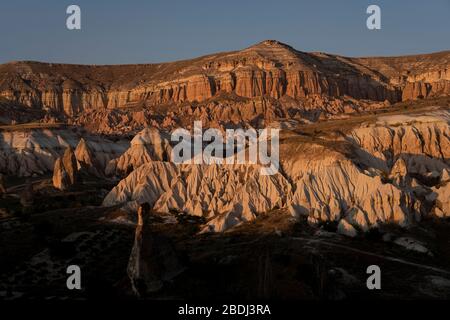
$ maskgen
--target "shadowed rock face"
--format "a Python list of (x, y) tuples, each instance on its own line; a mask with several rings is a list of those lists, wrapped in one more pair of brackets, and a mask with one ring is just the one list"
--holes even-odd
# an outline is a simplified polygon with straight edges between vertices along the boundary
[(0, 198), (2, 197), (5, 192), (6, 194), (6, 190), (3, 174), (0, 173)]
[[(19, 177), (45, 174), (53, 171), (56, 159), (61, 156), (68, 146), (76, 150), (77, 156), (81, 162), (91, 161), (95, 166), (100, 166), (102, 172), (110, 160), (116, 158), (125, 151), (129, 144), (126, 140), (113, 141), (104, 137), (93, 135), (82, 135), (82, 133), (63, 128), (38, 128), (29, 130), (22, 130), (18, 129), (9, 131), (0, 131), (0, 171), (8, 175), (14, 175)], [(80, 144), (81, 138), (86, 142)], [(91, 151), (86, 153), (86, 148)]]
[(29, 213), (32, 211), (32, 207), (35, 199), (34, 188), (32, 182), (28, 179), (27, 179), (24, 190), (20, 193), (20, 202), (23, 208), (22, 209), (24, 213)]
[(148, 221), (150, 213), (150, 207), (146, 202), (139, 207), (137, 212), (138, 218), (135, 234), (135, 238), (127, 269), (134, 293), (140, 297), (144, 297), (148, 294), (159, 290), (163, 287), (164, 281), (168, 281), (180, 273), (182, 269), (172, 245), (168, 239), (164, 239), (152, 234)]
[(78, 144), (75, 150), (75, 156), (77, 160), (80, 169), (84, 170), (90, 174), (99, 177), (103, 175), (103, 170), (101, 165), (95, 155), (91, 150), (84, 138), (82, 138)]
[(64, 154), (56, 159), (53, 172), (53, 186), (58, 189), (62, 190), (66, 190), (80, 182), (83, 174), (97, 179), (104, 177), (105, 168), (102, 164), (102, 157), (95, 152), (92, 151), (92, 148), (84, 138), (81, 138), (74, 152), (71, 147), (66, 148)]
[(445, 52), (416, 56), (382, 58), (351, 58), (322, 53), (304, 53), (277, 41), (268, 40), (240, 51), (215, 54), (191, 60), (159, 64), (107, 66), (95, 66), (52, 64), (33, 62), (14, 62), (0, 66), (0, 96), (29, 107), (50, 110), (72, 117), (95, 110), (113, 109), (131, 106), (204, 101), (226, 93), (245, 98), (268, 97), (275, 99), (286, 97), (301, 99), (316, 95), (339, 97), (346, 95), (356, 99), (392, 102), (450, 94), (450, 52)]

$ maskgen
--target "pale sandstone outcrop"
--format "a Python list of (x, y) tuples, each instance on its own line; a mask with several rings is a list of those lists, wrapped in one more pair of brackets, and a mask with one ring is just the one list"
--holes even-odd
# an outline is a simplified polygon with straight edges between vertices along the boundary
[(444, 183), (437, 187), (433, 187), (432, 190), (431, 198), (435, 200), (436, 201), (434, 211), (435, 215), (439, 217), (450, 217), (450, 182), (448, 181)]
[[(376, 124), (368, 126), (364, 124), (358, 128), (354, 128), (345, 140), (351, 142), (352, 160), (348, 159), (345, 152), (331, 152), (322, 146), (313, 146), (299, 145), (290, 150), (290, 154), (300, 154), (305, 156), (281, 157), (284, 171), (293, 183), (293, 206), (300, 211), (311, 216), (310, 221), (337, 220), (344, 215), (348, 222), (365, 231), (379, 223), (392, 222), (405, 226), (418, 220), (422, 214), (428, 214), (416, 195), (421, 198), (429, 193), (416, 179), (408, 175), (415, 174), (432, 184), (444, 180), (449, 168), (450, 149), (449, 130), (449, 111), (435, 111), (426, 115), (381, 117)], [(441, 185), (441, 189), (432, 188), (437, 198), (444, 199), (437, 206), (436, 213), (442, 215), (439, 210), (446, 213), (450, 209), (446, 206), (449, 189), (449, 185)], [(354, 165), (367, 167), (369, 170), (362, 170)], [(435, 180), (434, 176), (443, 177)], [(392, 181), (385, 180), (388, 176)], [(336, 142), (329, 141), (330, 145)]]
[(441, 183), (448, 182), (450, 181), (450, 171), (449, 169), (446, 169), (442, 170), (442, 171), (440, 175), (440, 181)]
[(410, 206), (414, 203), (409, 194), (391, 184), (384, 184), (379, 176), (371, 176), (364, 173), (351, 161), (339, 153), (330, 151), (319, 145), (299, 144), (295, 146), (289, 146), (289, 157), (281, 157), (283, 170), (293, 185), (293, 192), (290, 202), (295, 210), (300, 214), (312, 216), (311, 221), (338, 221), (346, 216), (363, 230), (380, 223), (389, 222), (394, 222), (404, 226), (413, 218), (410, 214)]
[(391, 177), (395, 178), (396, 177), (405, 177), (408, 173), (407, 163), (406, 163), (404, 159), (400, 156), (395, 162), (391, 169), (390, 173)]
[(154, 210), (165, 212), (172, 210), (182, 211), (195, 215), (201, 215), (212, 218), (202, 231), (223, 231), (242, 222), (254, 219), (256, 213), (290, 206), (296, 214), (312, 216), (315, 221), (338, 220), (344, 217), (364, 230), (384, 222), (393, 222), (405, 225), (413, 221), (412, 208), (413, 200), (409, 194), (389, 184), (383, 184), (379, 177), (371, 177), (361, 173), (349, 160), (339, 160), (335, 158), (313, 166), (294, 162), (291, 168), (283, 164), (284, 173), (293, 181), (293, 185), (279, 173), (273, 176), (260, 176), (258, 167), (249, 165), (230, 166), (206, 165), (176, 165), (163, 162), (151, 162), (143, 165), (133, 172), (113, 189), (104, 200), (103, 205), (108, 206), (123, 203), (126, 210), (136, 210), (140, 202), (149, 202)]
[[(19, 176), (28, 176), (44, 174), (53, 171), (56, 159), (61, 155), (67, 147), (76, 148), (83, 134), (67, 129), (33, 129), (29, 130), (4, 131), (0, 132), (0, 171), (9, 174), (13, 174)], [(95, 155), (96, 162), (104, 169), (108, 162), (112, 159), (117, 157), (125, 151), (129, 143), (123, 140), (115, 142), (103, 137), (92, 135), (85, 135), (85, 140), (90, 150), (91, 154)]]
[[(307, 152), (298, 150), (297, 154), (305, 154), (295, 159), (290, 159), (282, 163), (284, 171), (293, 185), (279, 173), (273, 176), (259, 176), (258, 167), (249, 165), (224, 166), (214, 165), (187, 165), (177, 166), (171, 163), (151, 162), (143, 165), (133, 172), (108, 194), (104, 201), (104, 205), (125, 204), (126, 209), (135, 210), (140, 202), (149, 202), (155, 210), (164, 211), (175, 210), (184, 211), (190, 214), (207, 216), (212, 218), (202, 231), (223, 231), (243, 221), (253, 220), (255, 213), (268, 211), (272, 209), (290, 206), (295, 213), (309, 215), (317, 221), (332, 220), (338, 221), (344, 216), (348, 216), (351, 221), (365, 230), (381, 222), (395, 222), (405, 226), (413, 217), (409, 215), (412, 202), (410, 195), (389, 184), (382, 184), (380, 177), (371, 177), (361, 173), (351, 161), (340, 158), (335, 154), (331, 154), (327, 159), (314, 161), (306, 157), (312, 150)], [(324, 149), (314, 150), (323, 155)], [(290, 145), (290, 152), (294, 151)]]
[(104, 176), (104, 168), (101, 157), (97, 157), (96, 153), (92, 151), (92, 148), (84, 138), (81, 138), (74, 152), (70, 146), (66, 148), (64, 154), (56, 159), (53, 172), (53, 186), (61, 190), (66, 190), (80, 181), (80, 177), (84, 174), (99, 178)]
[(285, 206), (290, 186), (280, 173), (272, 176), (261, 176), (259, 166), (239, 165), (176, 165), (171, 163), (155, 161), (142, 165), (123, 180), (108, 194), (104, 200), (103, 205), (108, 206), (123, 203), (125, 209), (136, 210), (140, 203), (148, 202), (155, 211), (161, 211), (176, 210), (212, 218), (222, 214), (233, 213), (233, 217), (240, 221), (247, 221), (254, 218), (254, 214)]
[(69, 188), (70, 184), (70, 182), (68, 178), (68, 175), (63, 164), (62, 158), (61, 157), (56, 159), (54, 166), (52, 181), (54, 187), (58, 189), (63, 191)]
[(450, 151), (450, 131), (449, 127), (450, 115), (449, 111), (436, 111), (424, 116), (401, 116), (381, 117), (377, 124), (364, 127), (356, 128), (349, 134), (348, 139), (362, 149), (356, 151), (361, 159), (367, 166), (379, 169), (385, 172), (389, 172), (391, 168), (400, 157), (406, 163), (407, 171), (410, 173), (424, 174), (428, 172), (435, 171), (440, 172), (444, 169), (449, 167)]
[(53, 175), (53, 186), (56, 188), (64, 191), (69, 189), (80, 181), (79, 170), (78, 168), (79, 166), (76, 156), (72, 149), (69, 146), (65, 151), (62, 157), (60, 157), (55, 161), (55, 165)]
[(145, 163), (153, 161), (169, 161), (171, 157), (171, 149), (169, 136), (154, 128), (146, 128), (140, 132), (132, 139), (129, 149), (119, 157), (110, 161), (105, 169), (106, 175), (123, 175), (128, 173)]
[(103, 176), (103, 170), (102, 166), (96, 156), (92, 151), (85, 139), (81, 137), (81, 139), (77, 146), (75, 150), (75, 155), (78, 165), (78, 170), (83, 170), (94, 176)]

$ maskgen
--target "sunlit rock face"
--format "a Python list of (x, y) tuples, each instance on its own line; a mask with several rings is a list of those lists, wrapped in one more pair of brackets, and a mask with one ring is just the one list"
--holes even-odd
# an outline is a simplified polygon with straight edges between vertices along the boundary
[(0, 96), (25, 106), (57, 112), (73, 118), (88, 112), (142, 105), (157, 105), (173, 103), (200, 102), (226, 94), (232, 94), (244, 98), (267, 97), (278, 99), (285, 97), (301, 100), (316, 95), (335, 97), (348, 96), (357, 99), (396, 102), (402, 100), (418, 99), (450, 94), (450, 53), (446, 52), (424, 55), (387, 58), (350, 58), (322, 53), (306, 53), (274, 40), (267, 40), (240, 51), (215, 54), (192, 60), (160, 64), (105, 66), (94, 66), (51, 64), (32, 62), (16, 62), (0, 65)]
[[(257, 214), (275, 209), (284, 208), (297, 217), (305, 216), (313, 224), (329, 221), (336, 222), (341, 233), (352, 236), (385, 223), (392, 223), (407, 226), (417, 222), (424, 215), (448, 215), (448, 202), (449, 134), (448, 113), (439, 111), (426, 116), (420, 114), (406, 118), (390, 117), (379, 117), (370, 123), (363, 123), (346, 129), (346, 134), (325, 133), (312, 139), (290, 132), (282, 136), (280, 148), (280, 172), (271, 176), (260, 176), (258, 165), (177, 165), (167, 162), (149, 160), (133, 171), (108, 194), (104, 201), (104, 206), (122, 204), (126, 210), (135, 211), (142, 202), (148, 202), (155, 211), (168, 212), (173, 210), (206, 217), (208, 221), (201, 232), (217, 232), (224, 231), (243, 222), (252, 220)], [(430, 183), (436, 184), (433, 188), (429, 188)]]
[(104, 175), (104, 165), (102, 165), (102, 160), (97, 158), (97, 153), (92, 150), (88, 143), (84, 138), (81, 138), (74, 152), (78, 164), (78, 168), (94, 176), (100, 177)]
[(272, 176), (262, 176), (258, 165), (176, 165), (171, 163), (154, 161), (141, 166), (118, 184), (106, 197), (103, 204), (107, 206), (121, 203), (125, 203), (125, 208), (132, 211), (137, 209), (139, 203), (148, 202), (154, 210), (167, 212), (171, 210), (183, 211), (193, 215), (205, 216), (211, 218), (232, 212), (236, 217), (236, 221), (248, 221), (254, 219), (254, 214), (285, 206), (290, 186), (280, 173)]
[[(245, 221), (252, 220), (259, 213), (284, 208), (297, 217), (305, 216), (310, 223), (334, 222), (344, 234), (352, 235), (390, 221), (406, 227), (427, 215), (448, 216), (447, 183), (450, 153), (448, 108), (431, 108), (425, 112), (412, 115), (405, 109), (397, 115), (377, 116), (378, 112), (387, 112), (395, 102), (448, 96), (450, 92), (450, 52), (400, 57), (351, 58), (322, 53), (306, 53), (274, 40), (267, 40), (240, 51), (220, 53), (191, 60), (160, 64), (109, 66), (90, 66), (19, 62), (0, 65), (0, 121), (12, 124), (13, 120), (5, 110), (14, 105), (13, 113), (22, 116), (29, 113), (43, 125), (58, 122), (85, 128), (88, 132), (82, 134), (63, 128), (0, 131), (0, 172), (21, 176), (42, 175), (55, 170), (56, 185), (64, 186), (66, 177), (62, 155), (67, 146), (73, 148), (78, 169), (100, 178), (125, 178), (104, 198), (104, 205), (122, 204), (125, 209), (133, 211), (147, 201), (153, 210), (167, 212), (174, 210), (207, 217), (202, 232), (224, 231)], [(176, 165), (170, 162), (171, 148), (169, 133), (179, 127), (191, 130), (194, 121), (202, 121), (204, 128), (261, 128), (269, 126), (291, 130), (280, 143), (280, 171), (272, 176), (260, 176), (258, 165)], [(330, 129), (324, 123), (330, 119), (343, 121)], [(367, 121), (353, 122), (362, 113), (368, 116)], [(134, 136), (130, 143), (121, 140), (125, 135)]]
[(137, 134), (131, 141), (129, 149), (119, 157), (110, 161), (106, 168), (106, 174), (110, 176), (115, 175), (123, 176), (145, 163), (153, 161), (168, 161), (171, 157), (172, 148), (170, 144), (170, 137), (165, 133), (161, 133), (158, 129), (152, 128), (146, 128)]
[[(396, 164), (397, 159), (402, 158), (407, 168), (408, 172), (422, 174), (433, 171), (441, 172), (446, 166), (447, 161), (450, 157), (449, 125), (450, 119), (450, 111), (433, 111), (426, 115), (413, 116), (403, 115), (384, 117), (380, 117), (377, 124), (363, 126), (352, 131), (347, 140), (355, 143), (361, 147), (360, 155), (364, 160), (368, 161), (368, 165), (387, 171)], [(362, 153), (367, 153), (366, 158)]]
[(63, 190), (67, 190), (78, 183), (80, 179), (78, 169), (78, 162), (74, 152), (69, 146), (65, 151), (63, 155), (56, 160), (53, 175), (53, 186), (58, 189)]

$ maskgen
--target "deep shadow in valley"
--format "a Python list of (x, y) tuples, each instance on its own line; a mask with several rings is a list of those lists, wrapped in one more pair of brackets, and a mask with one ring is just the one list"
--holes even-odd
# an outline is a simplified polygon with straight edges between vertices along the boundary
[[(147, 294), (139, 299), (165, 300), (170, 299), (184, 300), (191, 299), (222, 301), (235, 299), (250, 300), (295, 300), (388, 299), (449, 298), (450, 250), (447, 245), (450, 241), (450, 221), (430, 219), (408, 229), (387, 225), (353, 239), (336, 234), (333, 224), (324, 224), (317, 228), (309, 226), (305, 219), (295, 220), (282, 209), (258, 216), (256, 220), (241, 225), (226, 233), (198, 235), (203, 219), (176, 213), (171, 213), (178, 223), (167, 223), (168, 214), (150, 213), (148, 231), (155, 237), (171, 244), (183, 266), (183, 272), (163, 284), (161, 289)], [(1, 261), (0, 291), (3, 299), (24, 298), (75, 299), (135, 299), (127, 273), (127, 267), (133, 243), (136, 217), (111, 208), (89, 207), (61, 209), (16, 220), (3, 220), (0, 225)], [(78, 264), (82, 271), (82, 290), (70, 290), (66, 289), (67, 265)], [(427, 244), (431, 254), (425, 254), (404, 248), (394, 243), (395, 238), (408, 236)], [(380, 266), (382, 273), (382, 290), (368, 290), (366, 284), (368, 266), (374, 264)]]

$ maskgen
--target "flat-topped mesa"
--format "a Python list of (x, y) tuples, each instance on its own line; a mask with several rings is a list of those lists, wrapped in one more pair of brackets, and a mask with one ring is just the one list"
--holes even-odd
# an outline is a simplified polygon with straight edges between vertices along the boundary
[(286, 96), (299, 100), (316, 95), (335, 97), (349, 96), (356, 99), (397, 102), (401, 100), (423, 98), (450, 94), (450, 51), (427, 55), (384, 58), (349, 58), (328, 54), (300, 52), (285, 44), (275, 40), (266, 40), (240, 51), (220, 53), (189, 60), (158, 64), (103, 66), (95, 66), (22, 62), (17, 62), (0, 65), (0, 96), (22, 105), (59, 112), (73, 118), (85, 111), (126, 107), (138, 104), (153, 105), (187, 102), (203, 101), (229, 93), (243, 98), (270, 97), (277, 99)]

